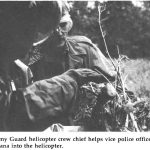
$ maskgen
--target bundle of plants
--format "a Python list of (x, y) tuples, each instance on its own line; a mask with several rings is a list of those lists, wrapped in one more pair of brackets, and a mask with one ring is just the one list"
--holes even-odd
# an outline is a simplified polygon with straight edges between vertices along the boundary
[[(115, 90), (114, 85), (114, 83), (104, 83), (96, 84), (98, 83), (89, 82), (81, 87), (81, 89), (79, 92), (79, 97), (78, 102), (76, 105), (76, 112), (74, 118), (74, 124), (77, 125), (83, 126), (85, 130), (90, 131), (146, 131), (150, 129), (150, 110), (149, 103), (146, 99), (142, 99), (136, 98), (134, 94), (131, 91), (125, 90), (125, 94), (122, 88), (118, 86)], [(126, 99), (124, 98), (124, 94), (126, 95)]]
[(128, 90), (126, 87), (126, 82), (127, 76), (124, 77), (123, 72), (122, 74), (121, 67), (122, 61), (128, 59), (128, 57), (121, 55), (120, 56), (119, 47), (117, 44), (118, 59), (112, 59), (109, 53), (107, 42), (105, 38), (106, 32), (103, 31), (101, 18), (101, 14), (105, 11), (106, 7), (105, 3), (99, 3), (98, 8), (98, 14), (99, 18), (98, 19), (100, 32), (102, 36), (105, 48), (105, 51), (111, 63), (107, 62), (113, 67), (117, 74), (116, 79), (113, 83), (111, 82), (105, 77), (108, 82), (98, 84), (96, 83), (90, 82), (82, 86), (79, 92), (78, 102), (76, 105), (74, 119), (74, 124), (82, 126), (86, 129), (84, 130), (93, 131), (137, 131), (135, 132), (144, 131), (150, 131), (150, 101), (146, 98), (139, 98), (135, 96), (133, 92)]

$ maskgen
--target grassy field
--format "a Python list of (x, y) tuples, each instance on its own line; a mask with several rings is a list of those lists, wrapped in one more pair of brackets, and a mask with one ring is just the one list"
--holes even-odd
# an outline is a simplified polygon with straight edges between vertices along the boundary
[(124, 77), (128, 77), (126, 79), (126, 86), (127, 86), (129, 90), (133, 91), (138, 97), (143, 97), (150, 98), (150, 60), (144, 59), (134, 59), (136, 60), (131, 60), (123, 61), (121, 64), (121, 69)]

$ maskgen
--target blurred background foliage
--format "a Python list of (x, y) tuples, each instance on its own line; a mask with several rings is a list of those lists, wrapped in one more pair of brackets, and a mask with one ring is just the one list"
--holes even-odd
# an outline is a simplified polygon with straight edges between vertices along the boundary
[[(150, 58), (150, 2), (148, 1), (141, 2), (141, 6), (140, 7), (133, 4), (132, 1), (106, 1), (108, 2), (103, 2), (106, 6), (105, 10), (102, 14), (102, 25), (103, 29), (106, 34), (106, 38), (107, 44), (109, 48), (109, 51), (112, 57), (118, 57), (116, 46), (117, 45), (119, 46), (120, 52), (121, 54), (126, 55), (130, 58)], [(74, 24), (74, 25), (70, 33), (72, 35), (84, 35), (88, 37), (96, 44), (97, 44), (103, 53), (106, 54), (100, 30), (99, 31), (98, 16), (98, 10), (97, 6), (99, 2), (95, 1), (91, 2), (94, 4), (90, 5), (88, 1), (71, 1), (73, 2), (69, 2), (72, 7), (71, 12), (71, 16), (73, 20)]]

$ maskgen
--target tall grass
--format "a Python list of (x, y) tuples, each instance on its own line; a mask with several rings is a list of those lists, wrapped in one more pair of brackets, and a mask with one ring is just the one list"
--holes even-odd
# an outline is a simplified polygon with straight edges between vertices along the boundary
[[(126, 112), (125, 129), (128, 129), (130, 126), (132, 131), (141, 131), (145, 129), (149, 129), (150, 128), (148, 124), (149, 120), (150, 120), (149, 113), (144, 115), (142, 118), (138, 116), (139, 112), (142, 112), (138, 109), (137, 113), (134, 108), (137, 105), (133, 103), (133, 101), (135, 97), (131, 97), (126, 89), (131, 90), (138, 97), (146, 97), (146, 98), (150, 96), (150, 92), (149, 90), (150, 85), (149, 81), (150, 77), (150, 61), (146, 60), (129, 60), (128, 57), (124, 56), (120, 54), (119, 48), (116, 44), (118, 53), (118, 58), (117, 60), (113, 60), (109, 53), (105, 36), (106, 35), (102, 28), (101, 19), (101, 15), (104, 10), (105, 12), (105, 5), (101, 5), (100, 2), (98, 6), (99, 18), (99, 25), (105, 47), (105, 49), (110, 61), (114, 68), (117, 74), (114, 87), (117, 91), (117, 95), (113, 102), (113, 109), (112, 116), (115, 119), (111, 121), (115, 124), (115, 126), (120, 124), (118, 121), (118, 113), (120, 114), (124, 113), (122, 112), (121, 111), (117, 113), (116, 112), (117, 105), (121, 104), (120, 107), (121, 108)], [(145, 100), (146, 106), (144, 103), (143, 108), (143, 113), (146, 109), (149, 112), (149, 104), (148, 100), (147, 103)], [(116, 89), (121, 88), (121, 93)], [(145, 122), (147, 123), (145, 124), (141, 123), (141, 120)], [(132, 122), (131, 125), (129, 122)], [(136, 99), (139, 100), (139, 98)], [(140, 103), (142, 102), (141, 100)], [(130, 117), (130, 121), (129, 120)]]
[(122, 61), (121, 64), (121, 68), (123, 76), (126, 77), (127, 75), (126, 82), (126, 88), (127, 86), (129, 90), (133, 91), (136, 95), (138, 97), (145, 97), (150, 98), (150, 60), (146, 59), (134, 59), (136, 60), (132, 60)]

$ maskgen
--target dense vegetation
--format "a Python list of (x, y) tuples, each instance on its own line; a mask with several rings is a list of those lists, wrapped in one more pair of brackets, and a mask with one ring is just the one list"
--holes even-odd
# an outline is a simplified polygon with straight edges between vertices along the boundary
[(129, 89), (133, 91), (138, 97), (149, 97), (150, 99), (150, 60), (138, 59), (134, 60), (130, 60), (125, 62), (122, 62), (122, 71), (125, 77), (126, 76), (127, 76), (126, 83)]
[[(115, 99), (113, 102), (112, 100), (105, 102), (108, 103), (102, 106), (98, 104), (98, 101), (104, 99), (99, 97), (97, 102), (92, 101), (88, 107), (87, 103), (88, 98), (87, 97), (85, 104), (82, 104), (81, 111), (78, 115), (79, 119), (87, 125), (87, 121), (92, 123), (90, 124), (93, 129), (105, 131), (139, 131), (150, 131), (149, 121), (150, 123), (150, 56), (150, 13), (150, 2), (146, 1), (139, 7), (135, 6), (131, 1), (109, 1), (100, 5), (105, 6), (105, 10), (101, 14), (101, 23), (103, 32), (101, 32), (99, 24), (99, 17), (98, 8), (99, 2), (94, 2), (94, 7), (88, 7), (88, 1), (77, 1), (75, 2), (71, 2), (72, 8), (71, 12), (72, 18), (74, 22), (74, 26), (70, 34), (84, 35), (90, 38), (93, 42), (97, 44), (103, 53), (108, 56), (106, 48), (104, 44), (103, 35), (105, 36), (106, 43), (110, 54), (114, 61), (116, 66), (120, 68), (119, 75), (121, 77), (124, 84), (121, 87), (122, 91), (121, 92), (116, 89), (120, 97)], [(129, 90), (133, 92), (135, 97), (130, 96), (124, 90), (124, 85)], [(97, 115), (92, 115), (98, 111), (94, 111), (97, 106), (100, 111)], [(119, 61), (120, 57), (127, 58)], [(120, 51), (118, 56), (118, 46)], [(93, 116), (99, 116), (98, 118), (94, 118)], [(92, 86), (87, 85), (86, 89), (87, 88)], [(91, 107), (93, 107), (93, 111), (91, 111)], [(133, 110), (134, 106), (137, 109)], [(88, 95), (89, 99), (92, 97)], [(142, 103), (137, 105), (136, 103)], [(81, 101), (83, 102), (83, 97)], [(103, 127), (102, 129), (99, 127)]]
[[(112, 57), (117, 57), (116, 44), (120, 47), (121, 54), (125, 54), (126, 55), (130, 58), (149, 58), (150, 56), (150, 42), (149, 44), (150, 38), (150, 2), (144, 1), (142, 7), (137, 7), (130, 1), (107, 1), (109, 2), (105, 2), (106, 8), (104, 12), (102, 14), (102, 20), (103, 30), (104, 30), (106, 34), (107, 44)], [(89, 37), (94, 42), (99, 45), (100, 49), (105, 53), (104, 45), (102, 39), (101, 33), (99, 29), (98, 18), (98, 12), (97, 8), (98, 2), (95, 2), (95, 7), (88, 7), (88, 2), (86, 1), (74, 1), (76, 2), (71, 2), (72, 7), (71, 11), (71, 15), (74, 22), (74, 26), (70, 34), (76, 34), (85, 35)]]

